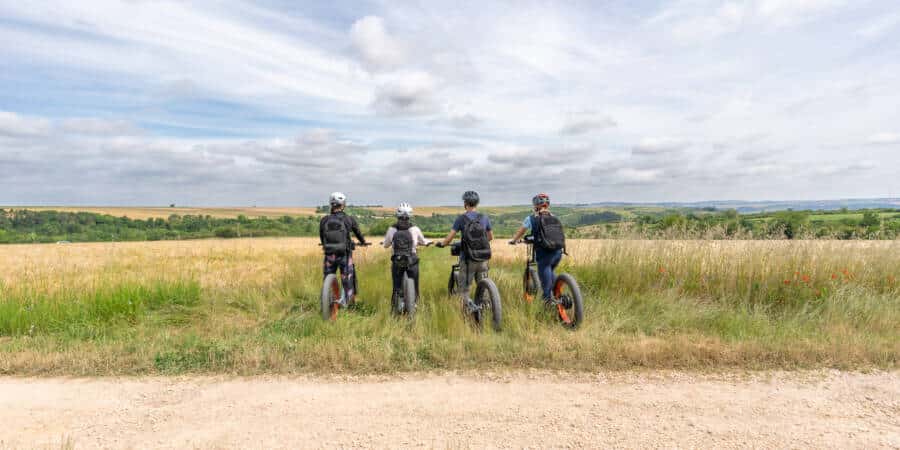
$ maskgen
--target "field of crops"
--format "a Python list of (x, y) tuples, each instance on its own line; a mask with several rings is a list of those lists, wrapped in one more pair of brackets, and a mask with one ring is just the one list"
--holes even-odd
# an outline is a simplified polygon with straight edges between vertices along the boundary
[(358, 252), (362, 307), (341, 315), (336, 323), (322, 323), (318, 311), (322, 261), (315, 240), (304, 238), (161, 241), (157, 242), (11, 245), (0, 247), (0, 374), (48, 374), (386, 372), (407, 370), (533, 367), (577, 371), (604, 368), (797, 368), (801, 367), (896, 368), (900, 350), (900, 241), (702, 241), (588, 240), (572, 242), (562, 268), (578, 277), (586, 298), (586, 323), (577, 331), (562, 330), (540, 306), (522, 302), (520, 275), (526, 249), (496, 242), (491, 274), (502, 290), (505, 320), (503, 332), (478, 332), (462, 319), (457, 300), (444, 294), (451, 258), (445, 249), (422, 250), (422, 297), (419, 318), (412, 324), (392, 318), (389, 312), (390, 279), (387, 250), (372, 247)]

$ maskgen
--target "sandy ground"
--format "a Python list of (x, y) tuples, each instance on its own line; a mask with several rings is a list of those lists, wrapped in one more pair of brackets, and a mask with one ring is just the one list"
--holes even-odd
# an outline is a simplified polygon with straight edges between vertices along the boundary
[(837, 372), (696, 375), (676, 372), (576, 375), (530, 372), (492, 375), (425, 374), (379, 378), (295, 378), (273, 377), (237, 378), (212, 377), (91, 379), (0, 378), (0, 448), (176, 448), (419, 447), (433, 448), (540, 447), (761, 447), (900, 448), (900, 372), (862, 374)]

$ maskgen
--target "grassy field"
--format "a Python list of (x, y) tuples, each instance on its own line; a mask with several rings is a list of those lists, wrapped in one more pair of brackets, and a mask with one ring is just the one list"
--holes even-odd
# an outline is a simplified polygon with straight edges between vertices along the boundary
[(462, 319), (457, 301), (444, 294), (451, 258), (446, 250), (428, 249), (422, 253), (423, 295), (418, 319), (412, 324), (391, 318), (388, 303), (390, 288), (387, 251), (375, 247), (358, 252), (363, 307), (341, 315), (336, 323), (322, 323), (318, 313), (321, 259), (315, 239), (284, 238), (54, 245), (11, 245), (0, 247), (0, 374), (109, 374), (361, 372), (488, 368), (542, 368), (572, 370), (651, 368), (897, 368), (900, 347), (900, 241), (679, 241), (605, 240), (573, 242), (562, 269), (576, 275), (586, 296), (586, 323), (576, 331), (563, 330), (540, 306), (521, 302), (520, 274), (526, 249), (497, 243), (491, 270), (504, 298), (504, 331), (476, 332)]

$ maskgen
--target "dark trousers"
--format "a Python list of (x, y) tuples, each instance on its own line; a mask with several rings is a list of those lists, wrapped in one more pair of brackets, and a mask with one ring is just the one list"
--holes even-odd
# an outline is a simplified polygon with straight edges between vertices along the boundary
[(552, 298), (552, 292), (555, 282), (555, 276), (554, 272), (561, 260), (563, 252), (562, 249), (556, 250), (547, 250), (538, 246), (535, 250), (536, 261), (538, 270), (538, 274), (543, 291), (544, 299)]
[(348, 253), (344, 255), (325, 255), (323, 266), (323, 278), (328, 275), (337, 273), (340, 269), (341, 282), (347, 299), (352, 299), (356, 293), (354, 280), (355, 274), (354, 266), (352, 258), (352, 254)]
[(399, 292), (402, 288), (402, 282), (404, 273), (405, 275), (414, 281), (417, 298), (420, 294), (419, 287), (419, 266), (417, 257), (413, 255), (413, 260), (408, 263), (410, 264), (401, 264), (392, 258), (392, 265), (391, 270), (392, 276), (393, 292)]

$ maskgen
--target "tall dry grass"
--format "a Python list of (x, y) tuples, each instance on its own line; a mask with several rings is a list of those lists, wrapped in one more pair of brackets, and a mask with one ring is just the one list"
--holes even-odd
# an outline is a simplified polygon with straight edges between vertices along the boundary
[(502, 290), (505, 317), (503, 332), (477, 332), (461, 318), (458, 301), (444, 294), (451, 258), (444, 249), (422, 250), (422, 301), (418, 319), (412, 324), (392, 318), (389, 311), (390, 282), (386, 250), (373, 247), (356, 252), (360, 275), (362, 308), (341, 315), (337, 323), (322, 323), (317, 310), (321, 275), (319, 248), (311, 238), (52, 245), (15, 245), (0, 248), (0, 372), (78, 374), (218, 372), (241, 373), (316, 371), (385, 371), (442, 368), (533, 367), (573, 370), (644, 367), (683, 367), (688, 368), (895, 367), (900, 353), (900, 243), (893, 241), (657, 241), (630, 240), (572, 241), (561, 269), (577, 275), (586, 297), (586, 322), (577, 332), (564, 331), (540, 305), (522, 303), (520, 278), (526, 248), (496, 243), (491, 275)]

